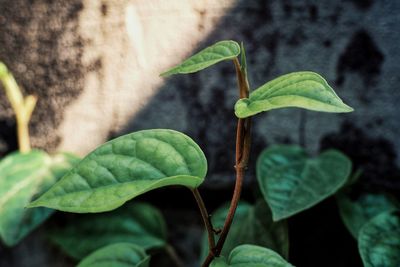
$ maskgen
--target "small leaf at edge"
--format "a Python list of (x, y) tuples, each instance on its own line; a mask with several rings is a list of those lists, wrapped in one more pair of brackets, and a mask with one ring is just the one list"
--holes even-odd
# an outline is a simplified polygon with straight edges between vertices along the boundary
[(240, 54), (240, 47), (238, 43), (234, 41), (230, 40), (226, 40), (215, 43), (215, 44), (204, 49), (187, 59), (180, 64), (161, 74), (160, 76), (167, 77), (176, 74), (182, 74), (193, 73), (199, 71), (222, 61), (232, 59), (236, 57)]

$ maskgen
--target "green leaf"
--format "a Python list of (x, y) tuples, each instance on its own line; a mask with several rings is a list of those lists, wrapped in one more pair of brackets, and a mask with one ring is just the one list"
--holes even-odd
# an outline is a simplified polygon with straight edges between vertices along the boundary
[(399, 209), (399, 205), (394, 198), (385, 194), (381, 194), (367, 193), (361, 195), (356, 199), (352, 199), (349, 195), (344, 193), (338, 194), (336, 199), (338, 204), (341, 217), (345, 225), (350, 232), (354, 238), (357, 238), (359, 232), (363, 225), (373, 218), (383, 212)]
[(237, 57), (240, 53), (240, 48), (239, 44), (234, 41), (228, 40), (218, 42), (213, 45), (206, 48), (197, 53), (180, 64), (165, 72), (160, 75), (166, 77), (171, 75), (180, 74), (194, 73), (225, 60), (229, 60)]
[(252, 245), (246, 245), (248, 244), (239, 246), (232, 250), (229, 256), (228, 263), (224, 265), (224, 258), (218, 258), (211, 263), (211, 267), (223, 267), (227, 266), (232, 267), (291, 267), (294, 266), (284, 260), (280, 255), (273, 251), (269, 249), (263, 247)]
[(221, 256), (216, 258), (211, 262), (210, 267), (229, 267), (224, 256)]
[(25, 209), (26, 206), (36, 195), (44, 192), (71, 168), (76, 161), (76, 157), (69, 154), (58, 154), (51, 157), (42, 151), (36, 150), (26, 154), (14, 153), (3, 159), (0, 163), (0, 237), (6, 245), (12, 246), (16, 244), (51, 215), (53, 211), (46, 208), (31, 210)]
[(97, 214), (88, 214), (82, 215), (76, 218), (61, 229), (54, 229), (50, 236), (51, 240), (62, 248), (65, 253), (76, 259), (81, 259), (96, 250), (107, 245), (120, 242), (125, 242), (137, 245), (145, 249), (158, 248), (162, 247), (166, 245), (166, 226), (162, 214), (154, 207), (148, 204), (142, 203), (127, 204), (115, 211)]
[[(255, 205), (251, 205), (245, 202), (239, 202), (229, 233), (222, 250), (221, 255), (228, 256), (230, 251), (239, 245), (244, 244), (252, 244), (267, 247), (288, 258), (289, 241), (287, 225), (286, 221), (273, 222), (271, 212), (264, 200), (259, 200)], [(226, 204), (214, 212), (211, 217), (213, 226), (217, 229), (222, 229), (229, 208), (229, 204)], [(204, 236), (202, 250), (202, 260), (208, 255), (208, 245), (206, 236)]]
[(389, 211), (381, 214), (375, 217), (363, 226), (359, 232), (358, 241), (359, 250), (365, 267), (396, 267), (400, 266), (400, 211)]
[(290, 107), (297, 107), (317, 111), (338, 113), (354, 111), (353, 109), (345, 104), (336, 94), (332, 88), (328, 84), (325, 79), (318, 74), (313, 72), (303, 71), (305, 72), (295, 72), (281, 76), (267, 83), (250, 93), (249, 98), (239, 99), (235, 105), (235, 113), (238, 118), (246, 118), (264, 111), (281, 108)]
[(247, 80), (247, 64), (245, 48), (244, 47), (243, 43), (242, 41), (240, 46), (241, 50), (241, 70), (244, 74), (246, 82)]
[(333, 194), (346, 183), (347, 179), (351, 172), (352, 164), (348, 157), (336, 150), (329, 150), (324, 152), (315, 158), (309, 158), (304, 150), (298, 146), (286, 145), (275, 145), (263, 151), (259, 157), (257, 163), (257, 178), (262, 194), (272, 210), (274, 221), (287, 218), (293, 215), (313, 206)]
[(149, 265), (150, 257), (139, 247), (135, 245), (128, 243), (117, 243), (102, 248), (94, 252), (87, 257), (79, 263), (77, 267), (148, 267)]
[(100, 212), (112, 210), (122, 205), (127, 201), (137, 196), (154, 189), (171, 185), (182, 185), (191, 188), (196, 188), (202, 183), (207, 171), (207, 164), (204, 154), (195, 142), (186, 135), (172, 130), (159, 129), (141, 131), (122, 136), (106, 143), (98, 148), (88, 155), (47, 192), (38, 199), (29, 205), (29, 207), (43, 206), (64, 211), (83, 213), (88, 212)]

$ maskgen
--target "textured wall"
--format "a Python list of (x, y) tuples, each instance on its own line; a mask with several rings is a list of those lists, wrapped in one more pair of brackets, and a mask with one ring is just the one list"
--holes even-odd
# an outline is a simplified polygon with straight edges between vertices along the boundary
[[(232, 180), (235, 121), (233, 106), (237, 97), (236, 82), (232, 63), (223, 63), (198, 74), (173, 77), (163, 81), (157, 74), (199, 49), (222, 39), (233, 39), (243, 41), (247, 50), (250, 84), (253, 89), (279, 75), (293, 71), (310, 70), (321, 73), (344, 100), (356, 110), (350, 114), (324, 114), (295, 109), (277, 110), (256, 117), (254, 125), (253, 161), (260, 150), (272, 143), (303, 143), (313, 154), (322, 148), (337, 147), (349, 154), (357, 167), (363, 168), (363, 187), (372, 190), (386, 189), (396, 194), (400, 192), (399, 165), (400, 141), (400, 122), (398, 118), (400, 93), (396, 85), (400, 82), (399, 51), (400, 35), (396, 33), (400, 24), (400, 2), (387, 0), (345, 0), (341, 1), (293, 0), (188, 1), (184, 0), (94, 1), (87, 0), (57, 1), (0, 0), (0, 59), (7, 63), (26, 92), (38, 94), (41, 100), (33, 118), (31, 130), (34, 145), (51, 150), (58, 148), (84, 154), (107, 139), (127, 132), (148, 128), (172, 128), (186, 132), (196, 140), (206, 152), (210, 166), (210, 176), (204, 190), (211, 190), (211, 185), (225, 190)], [(15, 149), (14, 124), (11, 110), (0, 90), (0, 155)], [(191, 238), (198, 236), (199, 230), (193, 230), (191, 237), (182, 229), (171, 234), (184, 250)], [(249, 180), (253, 177), (253, 167), (249, 167)], [(180, 220), (190, 225), (184, 215)], [(168, 214), (177, 214), (171, 207)]]

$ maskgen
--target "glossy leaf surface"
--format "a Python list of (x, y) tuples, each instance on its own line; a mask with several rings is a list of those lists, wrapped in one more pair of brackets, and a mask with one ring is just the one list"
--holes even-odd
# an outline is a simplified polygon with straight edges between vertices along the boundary
[(75, 212), (100, 212), (112, 210), (122, 205), (127, 201), (137, 196), (154, 189), (171, 185), (182, 185), (191, 188), (198, 187), (203, 181), (207, 171), (207, 164), (204, 154), (195, 142), (186, 135), (172, 130), (155, 129), (141, 131), (122, 136), (106, 143), (98, 148), (88, 155), (47, 192), (36, 201), (31, 203), (30, 207), (44, 206), (64, 211)]
[(334, 150), (329, 150), (324, 152), (315, 158), (309, 158), (305, 151), (301, 148), (297, 146), (287, 145), (275, 145), (263, 151), (259, 157), (257, 163), (257, 177), (260, 188), (265, 199), (272, 211), (274, 221), (287, 218), (312, 206), (335, 193), (346, 181), (351, 172), (351, 161), (343, 154)]
[[(236, 247), (243, 244), (252, 244), (270, 248), (287, 258), (288, 257), (289, 243), (288, 230), (286, 221), (273, 222), (271, 212), (264, 200), (259, 200), (255, 205), (251, 205), (245, 202), (239, 202), (231, 228), (221, 253), (222, 255), (227, 257), (232, 250)], [(213, 225), (216, 229), (222, 229), (229, 208), (229, 204), (227, 204), (213, 212), (211, 217)], [(208, 253), (208, 244), (206, 236), (203, 237), (202, 258), (206, 257)]]
[(135, 244), (145, 249), (162, 247), (166, 245), (166, 226), (162, 214), (155, 208), (149, 204), (141, 203), (135, 203), (126, 205), (114, 211), (97, 214), (90, 214), (82, 215), (76, 218), (61, 229), (57, 229), (51, 233), (50, 237), (52, 241), (61, 247), (64, 252), (75, 259), (81, 259), (101, 247), (115, 243), (122, 242)]
[(234, 41), (227, 40), (225, 41), (221, 41), (200, 51), (180, 64), (165, 72), (160, 75), (163, 76), (168, 76), (176, 74), (182, 74), (193, 73), (201, 70), (225, 60), (229, 60), (237, 57), (240, 53), (240, 48), (239, 44)]
[(150, 256), (146, 255), (143, 249), (135, 245), (128, 243), (117, 243), (102, 248), (94, 252), (79, 263), (77, 267), (149, 267)]
[(263, 247), (252, 245), (241, 245), (232, 250), (230, 254), (227, 262), (225, 262), (223, 257), (217, 259), (212, 262), (210, 266), (213, 267), (227, 267), (225, 266), (234, 267), (291, 267), (294, 266), (284, 260), (280, 255), (273, 251), (269, 249)]
[(358, 240), (359, 250), (365, 267), (396, 267), (400, 266), (400, 211), (392, 211), (383, 213), (375, 217), (362, 227), (359, 233)]
[(250, 93), (249, 98), (239, 99), (235, 105), (235, 113), (238, 118), (245, 118), (261, 112), (279, 108), (292, 107), (297, 107), (316, 111), (340, 113), (353, 111), (353, 109), (345, 104), (328, 84), (325, 79), (318, 74), (313, 72), (303, 71), (305, 72), (295, 72), (281, 76), (267, 83)]
[(399, 208), (398, 204), (393, 197), (384, 194), (380, 194), (366, 193), (361, 195), (355, 199), (350, 198), (350, 196), (344, 193), (340, 193), (337, 197), (337, 200), (341, 217), (345, 225), (356, 240), (359, 232), (363, 225), (376, 216), (383, 212), (395, 210)]
[(31, 210), (25, 208), (28, 203), (37, 195), (43, 193), (71, 168), (78, 158), (70, 154), (58, 154), (51, 157), (42, 151), (36, 150), (26, 154), (14, 153), (3, 159), (0, 163), (0, 234), (1, 238), (6, 245), (11, 246), (16, 244), (29, 233), (49, 217), (53, 211), (46, 208)]

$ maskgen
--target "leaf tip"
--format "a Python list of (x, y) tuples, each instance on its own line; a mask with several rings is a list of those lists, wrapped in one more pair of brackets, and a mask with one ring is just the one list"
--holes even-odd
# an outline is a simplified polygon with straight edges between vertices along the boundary
[(171, 76), (172, 75), (171, 71), (173, 70), (171, 69), (168, 70), (163, 72), (159, 74), (159, 77), (165, 78)]

